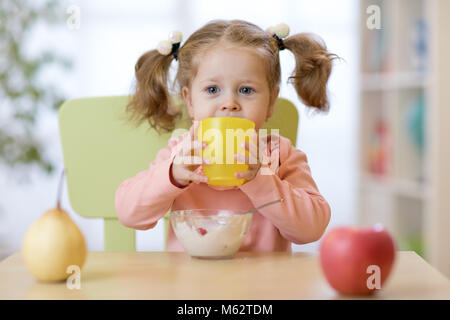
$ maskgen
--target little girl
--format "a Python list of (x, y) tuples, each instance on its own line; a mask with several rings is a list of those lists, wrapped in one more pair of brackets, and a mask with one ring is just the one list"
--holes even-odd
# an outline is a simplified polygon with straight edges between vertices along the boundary
[[(146, 121), (158, 131), (172, 131), (177, 115), (168, 91), (169, 68), (173, 59), (179, 61), (175, 81), (184, 100), (193, 123), (189, 131), (178, 137), (169, 139), (168, 146), (159, 151), (149, 168), (122, 182), (116, 191), (115, 204), (118, 218), (124, 226), (140, 230), (152, 229), (169, 210), (190, 209), (212, 209), (249, 210), (271, 201), (283, 198), (283, 202), (268, 206), (253, 213), (252, 224), (239, 251), (291, 251), (291, 243), (303, 244), (319, 240), (330, 221), (330, 207), (320, 193), (311, 175), (305, 153), (295, 148), (287, 137), (269, 135), (257, 144), (256, 134), (267, 119), (272, 116), (279, 91), (280, 73), (279, 50), (289, 49), (295, 56), (296, 66), (290, 79), (304, 105), (326, 112), (329, 107), (326, 87), (335, 55), (328, 52), (323, 44), (308, 34), (296, 34), (284, 39), (289, 33), (288, 25), (281, 24), (266, 31), (251, 23), (239, 20), (214, 20), (199, 29), (180, 47), (180, 33), (171, 33), (171, 42), (162, 42), (157, 50), (151, 50), (141, 56), (136, 63), (136, 91), (128, 107), (133, 117), (138, 118), (139, 122)], [(273, 152), (278, 152), (277, 169), (273, 174), (262, 174), (261, 162), (234, 156), (238, 160), (249, 164), (249, 169), (235, 175), (246, 180), (244, 184), (234, 187), (218, 187), (209, 185), (201, 169), (206, 160), (188, 163), (181, 160), (191, 156), (193, 152), (205, 147), (195, 137), (198, 121), (205, 118), (222, 116), (241, 117), (255, 122), (255, 130), (251, 145), (245, 143), (245, 149), (251, 151), (250, 156), (254, 160), (255, 148), (261, 148), (270, 159)], [(167, 240), (167, 251), (183, 251), (170, 225)], [(189, 141), (190, 149), (183, 148)]]

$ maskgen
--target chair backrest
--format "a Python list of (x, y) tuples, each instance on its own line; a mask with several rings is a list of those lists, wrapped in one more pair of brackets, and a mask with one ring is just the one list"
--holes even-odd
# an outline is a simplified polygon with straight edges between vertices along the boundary
[[(58, 114), (59, 127), (61, 140), (69, 199), (71, 206), (76, 213), (84, 217), (104, 219), (104, 251), (135, 251), (135, 230), (122, 225), (117, 218), (114, 204), (115, 192), (121, 182), (143, 170), (148, 169), (150, 162), (154, 160), (159, 150), (167, 146), (171, 133), (160, 135), (145, 122), (137, 128), (125, 121), (125, 108), (131, 96), (116, 96), (112, 97), (79, 98), (66, 101), (60, 108)], [(278, 128), (280, 135), (289, 138), (295, 147), (299, 117), (297, 109), (290, 101), (278, 97), (273, 116), (262, 128)], [(176, 122), (176, 128), (189, 129), (192, 123), (185, 106), (182, 102), (183, 117)], [(166, 212), (165, 223), (165, 234), (167, 237), (168, 217)]]

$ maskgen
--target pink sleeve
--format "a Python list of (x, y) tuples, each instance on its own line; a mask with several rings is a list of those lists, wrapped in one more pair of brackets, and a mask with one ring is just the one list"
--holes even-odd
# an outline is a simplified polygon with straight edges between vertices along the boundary
[(150, 164), (148, 169), (140, 172), (135, 176), (127, 179), (121, 183), (116, 191), (115, 198), (115, 206), (118, 219), (125, 226), (140, 230), (144, 230), (155, 227), (158, 220), (164, 216), (170, 209), (175, 198), (190, 187), (180, 188), (172, 183), (169, 175), (169, 171), (173, 160), (176, 154), (176, 146), (181, 140), (182, 136), (169, 139), (169, 145), (159, 151), (155, 159)]
[(285, 238), (290, 241), (297, 244), (303, 244), (319, 240), (329, 223), (331, 212), (329, 205), (319, 192), (315, 183), (312, 178), (305, 153), (293, 147), (289, 139), (282, 138), (285, 142), (280, 144), (280, 165), (276, 174), (266, 175), (261, 174), (261, 168), (256, 177), (250, 181), (240, 186), (240, 188), (249, 198), (255, 207), (260, 206), (266, 203), (280, 198), (284, 198), (284, 202), (264, 208), (258, 211), (272, 222), (279, 230), (280, 234)]

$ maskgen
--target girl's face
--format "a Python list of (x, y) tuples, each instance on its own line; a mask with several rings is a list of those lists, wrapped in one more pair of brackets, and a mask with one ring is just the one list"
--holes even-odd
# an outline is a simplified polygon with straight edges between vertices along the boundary
[(219, 46), (208, 51), (200, 60), (196, 76), (191, 83), (191, 90), (187, 87), (183, 87), (182, 91), (183, 97), (187, 104), (190, 116), (194, 120), (199, 120), (210, 117), (220, 117), (227, 116), (245, 118), (255, 122), (255, 129), (258, 130), (273, 113), (274, 104), (279, 92), (279, 86), (270, 92), (266, 77), (265, 65), (262, 59), (254, 49), (234, 46)]

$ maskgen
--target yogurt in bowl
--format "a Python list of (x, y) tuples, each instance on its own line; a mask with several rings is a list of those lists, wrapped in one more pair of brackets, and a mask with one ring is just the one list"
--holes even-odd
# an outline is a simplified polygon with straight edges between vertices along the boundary
[(216, 209), (190, 209), (188, 210), (178, 210), (170, 212), (170, 221), (175, 234), (180, 243), (189, 255), (196, 258), (211, 259), (224, 259), (231, 258), (239, 249), (246, 235), (251, 223), (252, 213), (244, 212), (236, 212), (232, 210)]

